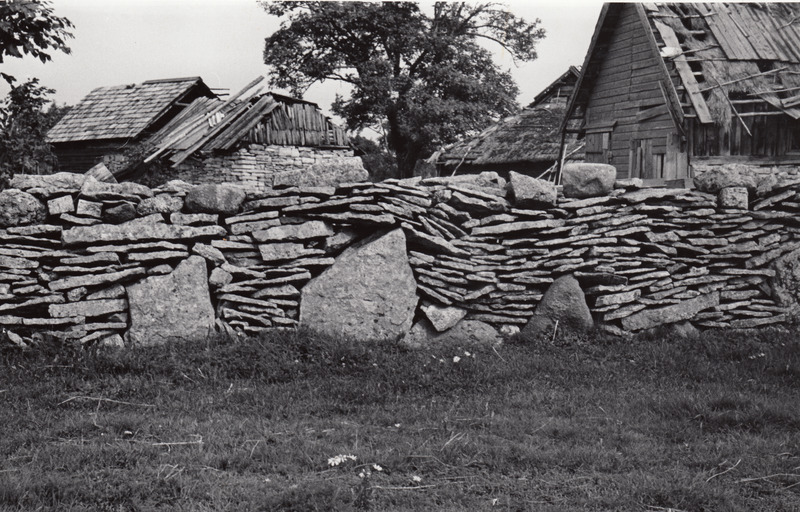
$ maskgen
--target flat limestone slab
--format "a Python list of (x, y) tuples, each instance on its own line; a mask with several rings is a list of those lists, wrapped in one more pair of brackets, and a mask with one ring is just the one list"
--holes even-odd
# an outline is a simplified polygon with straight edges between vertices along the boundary
[(325, 238), (334, 235), (334, 231), (326, 223), (319, 221), (310, 221), (301, 224), (276, 226), (260, 231), (255, 231), (252, 235), (255, 240), (259, 242), (279, 242), (302, 241), (318, 238)]
[(222, 237), (226, 236), (226, 230), (221, 226), (201, 226), (197, 227), (180, 225), (154, 224), (143, 224), (135, 223), (131, 224), (110, 225), (106, 224), (72, 228), (62, 232), (62, 243), (66, 246), (94, 244), (112, 242), (127, 242), (193, 240), (204, 238)]
[(656, 309), (651, 309), (645, 310), (622, 319), (622, 325), (624, 329), (631, 331), (635, 331), (691, 319), (699, 312), (719, 305), (719, 292), (714, 292), (709, 294), (704, 295), (672, 305)]
[(53, 318), (76, 317), (74, 316), (94, 317), (125, 311), (128, 302), (124, 299), (103, 299), (99, 300), (86, 300), (78, 302), (61, 304), (51, 304), (49, 307), (49, 313)]
[(133, 268), (118, 272), (114, 272), (102, 274), (85, 275), (65, 278), (50, 282), (48, 286), (52, 291), (61, 291), (81, 287), (86, 287), (107, 284), (112, 284), (138, 277), (145, 274), (144, 268)]

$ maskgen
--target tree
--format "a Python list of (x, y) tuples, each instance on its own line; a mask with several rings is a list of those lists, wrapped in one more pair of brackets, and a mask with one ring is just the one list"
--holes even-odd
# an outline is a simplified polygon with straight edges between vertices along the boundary
[(268, 13), (286, 18), (279, 29), (265, 40), (264, 60), (271, 68), (271, 85), (288, 89), (300, 96), (312, 83), (334, 80), (352, 85), (351, 98), (337, 97), (332, 110), (345, 119), (349, 129), (357, 131), (377, 123), (386, 127), (388, 147), (394, 152), (401, 175), (410, 176), (417, 160), (434, 149), (516, 110), (517, 87), (509, 73), (501, 70), (493, 61), (491, 52), (479, 44), (480, 39), (497, 44), (516, 60), (529, 61), (536, 58), (535, 45), (545, 36), (539, 20), (529, 23), (491, 3), (477, 4), (436, 2), (432, 15), (425, 15), (417, 4), (409, 2), (260, 2)]
[[(69, 54), (71, 49), (65, 44), (67, 39), (73, 37), (69, 30), (75, 26), (66, 18), (55, 16), (48, 2), (35, 0), (0, 0), (0, 65), (6, 56), (21, 58), (25, 55), (33, 56), (45, 63), (51, 60), (50, 50), (57, 50)], [(16, 78), (0, 71), (0, 76), (7, 81), (12, 86)]]
[(368, 171), (371, 181), (382, 181), (386, 179), (397, 177), (397, 165), (396, 161), (383, 145), (360, 135), (350, 138), (350, 143), (357, 151), (361, 158), (364, 168)]
[[(46, 96), (56, 91), (39, 85), (36, 78), (15, 87), (16, 78), (1, 71), (0, 76), (13, 88), (0, 104), (0, 189), (14, 173), (40, 173), (53, 171), (56, 161), (51, 147), (45, 140), (46, 131), (65, 113), (64, 109), (53, 106), (45, 113), (44, 107), (49, 101)], [(51, 50), (71, 53), (65, 41), (72, 36), (70, 30), (74, 26), (68, 19), (56, 16), (48, 2), (36, 0), (0, 0), (0, 65), (6, 57), (21, 58), (27, 54), (45, 63), (51, 60)]]
[(55, 168), (56, 158), (52, 150), (52, 146), (45, 141), (46, 133), (66, 112), (66, 107), (51, 107), (48, 111), (43, 110), (49, 102), (47, 96), (55, 91), (41, 86), (40, 86), (37, 79), (33, 79), (13, 88), (0, 104), (0, 185), (16, 173), (37, 174), (49, 173)]

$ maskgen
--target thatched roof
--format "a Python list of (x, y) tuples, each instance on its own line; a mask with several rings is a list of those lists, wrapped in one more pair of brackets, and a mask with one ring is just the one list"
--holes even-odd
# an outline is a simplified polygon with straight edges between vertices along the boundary
[(98, 88), (92, 91), (66, 114), (48, 133), (47, 140), (52, 143), (98, 140), (137, 138), (146, 130), (158, 122), (180, 101), (190, 101), (199, 96), (206, 97), (216, 97), (199, 77), (190, 77), (147, 81), (142, 83)]
[[(574, 66), (567, 71), (540, 93), (530, 105), (517, 114), (492, 125), (476, 135), (446, 147), (437, 154), (436, 163), (448, 167), (464, 165), (495, 165), (525, 163), (552, 162), (558, 159), (561, 141), (559, 128), (566, 110), (567, 100), (580, 72)], [(578, 144), (572, 141), (566, 152), (571, 153), (577, 148)]]

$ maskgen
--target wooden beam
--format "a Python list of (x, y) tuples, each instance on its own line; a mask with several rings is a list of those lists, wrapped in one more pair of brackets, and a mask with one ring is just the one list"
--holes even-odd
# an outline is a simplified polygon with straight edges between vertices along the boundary
[(786, 116), (785, 112), (772, 111), (767, 112), (752, 112), (738, 113), (738, 117), (751, 117), (772, 116)]
[(785, 155), (778, 155), (766, 157), (762, 156), (748, 156), (744, 155), (734, 156), (693, 156), (692, 161), (706, 165), (721, 165), (733, 163), (744, 163), (756, 165), (793, 165), (800, 164), (800, 154), (789, 154)]
[(166, 139), (160, 143), (159, 149), (147, 157), (143, 163), (148, 163), (159, 156), (164, 152), (168, 150), (170, 146), (184, 137), (202, 124), (206, 122), (219, 112), (233, 103), (241, 96), (264, 80), (264, 76), (259, 76), (236, 94), (232, 96), (227, 100), (193, 121), (184, 126), (177, 127)]
[[(727, 92), (724, 89), (723, 90), (721, 84), (720, 87), (722, 90), (722, 95), (727, 101), (732, 111), (740, 122), (747, 133), (752, 139), (752, 134), (749, 128), (746, 124), (742, 117), (738, 112), (735, 107), (735, 106), (730, 99)], [(719, 86), (719, 82), (715, 79), (715, 80)]]
[[(699, 90), (699, 87), (694, 74), (686, 60), (685, 55), (680, 55), (672, 59), (685, 87), (700, 122), (704, 124), (714, 123), (705, 100)], [(671, 47), (680, 48), (680, 44), (673, 30), (668, 26), (658, 21), (654, 21), (655, 25), (665, 43)]]
[(661, 78), (658, 82), (666, 102), (670, 107), (671, 112), (676, 124), (676, 128), (683, 132), (683, 127), (684, 113), (680, 105), (680, 100), (669, 72), (663, 59), (660, 55), (660, 50), (646, 13), (641, 4), (624, 4), (627, 5), (632, 5), (639, 19), (642, 30), (644, 30), (646, 38), (650, 46), (653, 57), (656, 59), (658, 68), (661, 74)]
[[(706, 92), (714, 89), (720, 87), (724, 86), (729, 85), (760, 76), (764, 76), (769, 74), (778, 73), (787, 69), (785, 65), (784, 67), (776, 69), (750, 75), (726, 82), (722, 83), (717, 82), (718, 85), (706, 88), (701, 90), (700, 92)], [(776, 92), (774, 91), (767, 91), (770, 92)]]

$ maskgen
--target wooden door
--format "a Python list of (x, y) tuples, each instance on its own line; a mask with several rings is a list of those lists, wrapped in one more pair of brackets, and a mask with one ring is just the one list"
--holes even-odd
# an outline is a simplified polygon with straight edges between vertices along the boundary
[(663, 155), (654, 154), (653, 149), (653, 139), (632, 139), (630, 143), (629, 168), (629, 175), (631, 178), (652, 179), (662, 178), (663, 170)]
[(604, 131), (598, 131), (587, 133), (586, 135), (585, 158), (587, 163), (597, 163), (612, 164), (613, 156), (611, 149), (611, 129)]
[(667, 137), (666, 152), (664, 166), (664, 179), (668, 180), (681, 179), (689, 177), (688, 156), (686, 145), (679, 134), (672, 134)]

